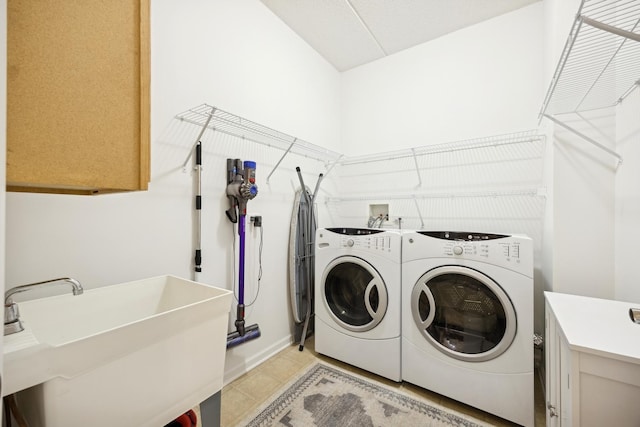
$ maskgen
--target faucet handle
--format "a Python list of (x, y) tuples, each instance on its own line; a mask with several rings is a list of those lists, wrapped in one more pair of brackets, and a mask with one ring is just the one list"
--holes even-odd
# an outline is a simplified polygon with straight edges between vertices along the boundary
[(9, 304), (5, 304), (4, 317), (4, 335), (6, 335), (22, 331), (24, 328), (19, 318), (19, 309), (17, 303), (13, 302)]
[(5, 304), (4, 318), (4, 322), (5, 324), (9, 323), (14, 322), (19, 319), (19, 309), (17, 303), (13, 302), (9, 304)]

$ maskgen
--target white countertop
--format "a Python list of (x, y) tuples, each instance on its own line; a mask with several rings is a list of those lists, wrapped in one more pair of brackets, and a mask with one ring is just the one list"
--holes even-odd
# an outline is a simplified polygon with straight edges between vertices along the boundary
[(640, 364), (640, 324), (635, 324), (629, 317), (629, 308), (640, 308), (640, 304), (550, 292), (545, 292), (545, 297), (571, 349), (578, 351), (585, 352), (633, 363)]

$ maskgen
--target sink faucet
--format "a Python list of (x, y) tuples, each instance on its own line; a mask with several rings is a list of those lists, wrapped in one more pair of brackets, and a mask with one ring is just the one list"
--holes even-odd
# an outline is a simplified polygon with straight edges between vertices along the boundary
[(18, 306), (11, 297), (15, 294), (27, 291), (27, 290), (40, 288), (51, 284), (69, 284), (72, 288), (73, 295), (79, 295), (83, 293), (82, 285), (76, 280), (72, 278), (59, 278), (18, 286), (10, 289), (5, 292), (4, 328), (4, 335), (8, 335), (22, 331), (24, 328), (20, 320)]

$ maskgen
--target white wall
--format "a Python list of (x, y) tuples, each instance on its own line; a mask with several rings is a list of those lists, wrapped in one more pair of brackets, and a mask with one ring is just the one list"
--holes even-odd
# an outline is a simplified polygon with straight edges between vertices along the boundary
[(537, 127), (537, 112), (542, 101), (543, 87), (542, 65), (543, 57), (543, 3), (538, 3), (461, 30), (344, 73), (343, 80), (342, 138), (348, 145), (345, 149), (351, 155), (425, 145), (521, 131)]
[[(553, 240), (554, 260), (553, 291), (609, 299), (614, 298), (614, 224), (615, 210), (614, 187), (616, 161), (613, 157), (566, 130), (555, 125), (554, 138), (554, 209), (554, 233)], [(615, 140), (615, 118), (610, 110), (600, 110), (583, 115), (588, 121), (565, 115), (562, 120), (574, 128), (614, 148)]]
[[(166, 273), (192, 278), (193, 244), (193, 178), (190, 170), (183, 172), (181, 166), (201, 129), (173, 118), (176, 114), (206, 102), (233, 113), (317, 144), (337, 149), (340, 141), (339, 100), (340, 78), (338, 73), (257, 0), (238, 2), (230, 0), (191, 0), (187, 1), (153, 0), (151, 10), (152, 83), (151, 92), (152, 178), (149, 191), (126, 194), (101, 195), (96, 197), (13, 193), (7, 194), (7, 287), (60, 276), (76, 277), (87, 289)], [(299, 163), (310, 178), (321, 171), (321, 165), (291, 157), (275, 172), (269, 186), (263, 181), (281, 153), (208, 133), (204, 134), (203, 211), (203, 273), (199, 279), (204, 282), (231, 289), (233, 277), (233, 232), (223, 212), (227, 208), (225, 158), (233, 157), (257, 161), (260, 195), (248, 205), (250, 211), (264, 216), (264, 241), (262, 290), (254, 307), (247, 310), (247, 323), (259, 323), (263, 337), (228, 351), (225, 380), (238, 375), (290, 342), (291, 329), (287, 288), (287, 235), (297, 179), (293, 168)], [(250, 229), (248, 240), (248, 299), (255, 295), (258, 231)]]
[(638, 263), (638, 253), (637, 246), (640, 236), (640, 88), (636, 88), (634, 92), (621, 104), (617, 108), (616, 121), (617, 151), (623, 158), (623, 163), (617, 171), (615, 196), (616, 200), (615, 235), (616, 242), (615, 251), (615, 286), (614, 295), (615, 299), (640, 303), (640, 286), (637, 269)]
[(313, 50), (259, 2), (254, 0), (239, 3), (229, 0), (191, 0), (178, 4), (169, 0), (154, 0), (152, 6), (152, 36), (154, 107), (154, 114), (166, 125), (171, 117), (182, 110), (205, 102), (302, 139), (339, 150), (339, 74)]

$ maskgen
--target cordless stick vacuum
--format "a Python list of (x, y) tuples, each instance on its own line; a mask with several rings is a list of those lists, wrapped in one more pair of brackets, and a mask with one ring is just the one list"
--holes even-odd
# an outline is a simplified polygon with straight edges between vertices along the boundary
[(256, 163), (251, 161), (243, 162), (239, 159), (227, 159), (227, 176), (228, 184), (226, 190), (230, 203), (230, 207), (226, 212), (227, 217), (233, 223), (238, 223), (238, 231), (240, 244), (239, 249), (238, 284), (239, 290), (236, 319), (235, 323), (236, 331), (227, 334), (227, 349), (231, 348), (250, 340), (260, 337), (261, 333), (258, 324), (245, 326), (244, 282), (245, 262), (245, 223), (247, 202), (256, 197), (258, 190), (255, 180), (255, 173)]

